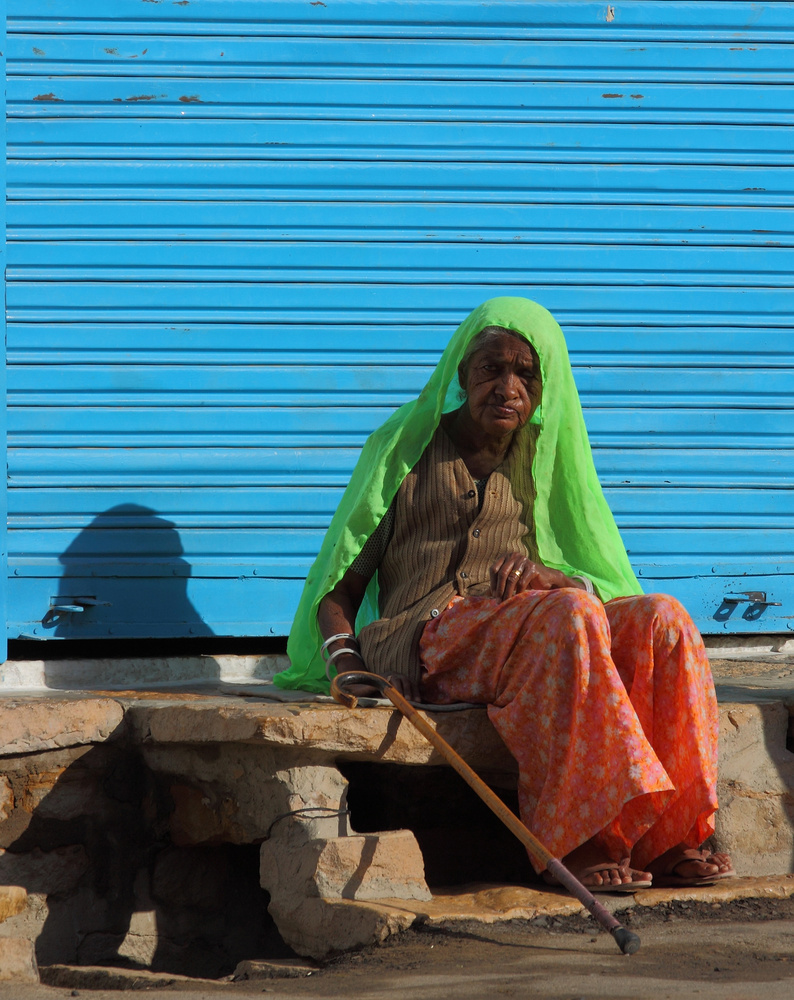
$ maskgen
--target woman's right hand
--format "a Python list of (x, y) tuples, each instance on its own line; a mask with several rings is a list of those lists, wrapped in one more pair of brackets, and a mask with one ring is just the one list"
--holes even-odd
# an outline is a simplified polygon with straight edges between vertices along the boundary
[(499, 557), (490, 568), (491, 596), (503, 601), (526, 590), (549, 590), (569, 586), (579, 586), (561, 572), (529, 559), (525, 554), (512, 552)]

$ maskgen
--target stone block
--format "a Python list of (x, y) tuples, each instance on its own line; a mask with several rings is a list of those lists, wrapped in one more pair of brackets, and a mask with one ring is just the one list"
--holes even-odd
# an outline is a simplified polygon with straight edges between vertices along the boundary
[(11, 698), (0, 702), (0, 756), (33, 752), (103, 742), (117, 729), (123, 718), (123, 708), (116, 700), (105, 698), (77, 699)]
[(16, 853), (0, 849), (0, 884), (19, 885), (31, 892), (46, 894), (63, 894), (75, 888), (89, 867), (89, 860), (85, 848), (81, 845), (70, 845), (47, 852), (37, 849), (24, 853)]
[(720, 706), (720, 755), (718, 793), (720, 806), (716, 819), (715, 842), (719, 848), (730, 852), (737, 874), (761, 876), (794, 872), (794, 755), (786, 747), (788, 712), (782, 703), (774, 701), (751, 704), (738, 703)]
[(374, 901), (328, 900), (316, 898), (299, 900), (293, 909), (272, 902), (270, 908), (283, 939), (294, 951), (303, 956), (319, 960), (334, 954), (382, 943), (388, 938), (409, 928), (416, 918), (413, 911)]
[(39, 976), (34, 947), (32, 942), (24, 938), (0, 937), (0, 981), (19, 983), (39, 983)]
[[(411, 924), (415, 916), (407, 910), (398, 912), (392, 907), (378, 907), (375, 901), (381, 898), (404, 900), (407, 908), (412, 900), (428, 901), (432, 898), (425, 881), (422, 857), (414, 836), (410, 831), (390, 831), (385, 833), (312, 840), (301, 844), (286, 830), (262, 844), (260, 852), (260, 881), (271, 897), (269, 909), (285, 942), (301, 955), (320, 959), (328, 954), (378, 942)], [(347, 901), (374, 902), (372, 907), (334, 908), (336, 903)]]
[(414, 834), (406, 829), (381, 833), (332, 838), (322, 843), (311, 879), (320, 896), (327, 899), (338, 898), (365, 900), (396, 898), (411, 900), (429, 900), (431, 895), (424, 878), (423, 858)]
[(15, 801), (12, 786), (6, 775), (0, 775), (0, 823), (5, 822), (13, 812)]
[(429, 900), (431, 896), (424, 877), (424, 865), (420, 849), (412, 832), (407, 830), (386, 832), (310, 841), (298, 847), (287, 839), (276, 837), (265, 842), (260, 849), (260, 881), (273, 899), (290, 897), (295, 901), (305, 898), (348, 899), (368, 900), (384, 898), (414, 900)]
[(293, 978), (304, 978), (317, 972), (319, 967), (303, 962), (299, 962), (293, 959), (276, 959), (272, 960), (244, 960), (238, 964), (232, 977), (233, 982), (253, 980), (259, 980)]
[(152, 963), (159, 944), (158, 924), (156, 911), (152, 910), (133, 912), (130, 916), (129, 928), (118, 949), (118, 955), (138, 966), (150, 967)]
[[(39, 943), (49, 914), (46, 895), (28, 892), (24, 907), (15, 915), (10, 915), (0, 926), (0, 937), (24, 938), (30, 941)], [(37, 947), (37, 959), (43, 960)]]
[(27, 903), (27, 892), (23, 887), (14, 885), (0, 885), (0, 923), (4, 922), (10, 918), (18, 915), (24, 910)]
[(171, 839), (178, 846), (258, 843), (268, 836), (273, 822), (296, 810), (313, 809), (290, 823), (301, 827), (303, 839), (344, 834), (349, 828), (345, 819), (338, 814), (348, 785), (333, 763), (321, 764), (303, 754), (286, 750), (276, 756), (269, 747), (255, 745), (223, 744), (218, 746), (145, 746), (144, 753), (147, 765), (166, 785), (173, 807), (169, 820)]
[(0, 763), (3, 773), (0, 779), (0, 847), (7, 847), (16, 842), (36, 819), (37, 838), (47, 839), (43, 829), (49, 819), (51, 828), (58, 827), (57, 841), (63, 842), (65, 822), (72, 820), (74, 827), (81, 827), (86, 816), (98, 816), (103, 801), (102, 776), (96, 766), (91, 767), (91, 761), (98, 752), (93, 746), (77, 746), (64, 749), (6, 756)]

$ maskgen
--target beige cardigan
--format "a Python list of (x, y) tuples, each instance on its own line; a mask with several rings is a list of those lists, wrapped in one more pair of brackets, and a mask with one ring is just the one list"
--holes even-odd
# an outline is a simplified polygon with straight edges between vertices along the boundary
[(514, 550), (529, 555), (535, 550), (531, 518), (533, 491), (528, 461), (510, 461), (518, 449), (513, 449), (488, 479), (481, 511), (473, 478), (445, 431), (439, 427), (419, 462), (404, 479), (396, 498), (394, 531), (379, 568), (380, 619), (363, 628), (358, 636), (366, 668), (381, 675), (405, 674), (417, 681), (420, 676), (419, 639), (427, 621), (445, 610), (453, 596), (486, 595), (490, 589), (490, 567), (499, 556)]

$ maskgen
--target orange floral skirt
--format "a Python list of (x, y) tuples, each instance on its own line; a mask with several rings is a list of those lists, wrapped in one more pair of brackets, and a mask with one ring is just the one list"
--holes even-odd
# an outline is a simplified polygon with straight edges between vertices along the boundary
[(678, 600), (659, 594), (614, 599), (606, 604), (580, 590), (570, 588), (548, 591), (526, 591), (503, 602), (487, 597), (456, 598), (442, 615), (426, 624), (421, 641), (424, 697), (433, 704), (466, 701), (486, 704), (491, 721), (518, 763), (521, 819), (555, 856), (561, 858), (598, 833), (614, 859), (630, 856), (634, 867), (641, 868), (679, 842), (697, 848), (713, 833), (716, 798), (718, 717), (712, 676), (700, 635)]

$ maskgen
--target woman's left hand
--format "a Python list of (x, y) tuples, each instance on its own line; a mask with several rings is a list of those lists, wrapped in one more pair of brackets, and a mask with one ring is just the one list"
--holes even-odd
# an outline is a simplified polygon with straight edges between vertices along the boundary
[(491, 588), (491, 596), (503, 601), (526, 590), (547, 590), (570, 586), (575, 587), (579, 585), (559, 571), (552, 569), (538, 562), (534, 562), (521, 553), (513, 552), (500, 556), (490, 568)]

